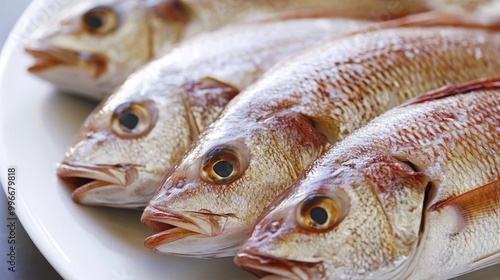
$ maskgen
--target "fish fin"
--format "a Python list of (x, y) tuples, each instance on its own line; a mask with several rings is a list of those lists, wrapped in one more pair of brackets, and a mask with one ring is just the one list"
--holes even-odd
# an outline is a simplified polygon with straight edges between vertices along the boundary
[(375, 31), (385, 29), (395, 28), (414, 27), (452, 27), (473, 28), (494, 31), (500, 31), (500, 18), (492, 18), (488, 20), (480, 20), (476, 17), (466, 15), (458, 13), (448, 13), (436, 11), (432, 11), (428, 12), (424, 12), (419, 14), (410, 15), (396, 19), (379, 22), (372, 24), (358, 30), (341, 34), (334, 38), (342, 38)]
[(345, 12), (334, 11), (330, 10), (307, 10), (303, 11), (298, 11), (288, 12), (282, 13), (254, 21), (250, 21), (249, 23), (263, 23), (283, 21), (288, 20), (305, 19), (328, 18), (339, 18), (364, 21), (371, 22), (366, 16), (356, 14), (356, 13), (349, 14)]
[(498, 31), (500, 28), (500, 18), (495, 17), (478, 19), (478, 16), (466, 15), (459, 13), (454, 13), (434, 11), (412, 15), (380, 23), (379, 24), (381, 28), (409, 27), (428, 26), (448, 26), (468, 28), (480, 28)]
[(500, 263), (500, 249), (499, 251), (484, 257), (478, 259), (473, 262), (473, 267), (474, 265), (475, 269), (480, 269), (489, 266), (494, 265)]
[(500, 263), (500, 251), (498, 251), (491, 254), (482, 257), (475, 260), (468, 266), (467, 270), (462, 272), (461, 275), (475, 271), (481, 269)]
[(456, 212), (459, 219), (459, 230), (475, 222), (476, 221), (492, 215), (500, 209), (500, 178), (483, 186), (479, 187), (455, 197), (436, 203), (431, 207), (431, 211), (439, 211), (446, 208), (453, 208)]
[(426, 102), (440, 99), (460, 94), (466, 94), (472, 91), (479, 90), (497, 89), (500, 88), (500, 76), (496, 77), (490, 78), (485, 78), (462, 84), (456, 85), (450, 85), (442, 87), (438, 89), (421, 95), (407, 101), (398, 107), (404, 107), (412, 105)]
[(175, 0), (159, 0), (152, 6), (157, 15), (166, 20), (169, 21), (188, 22), (190, 18), (191, 13), (188, 7), (181, 2), (183, 1)]

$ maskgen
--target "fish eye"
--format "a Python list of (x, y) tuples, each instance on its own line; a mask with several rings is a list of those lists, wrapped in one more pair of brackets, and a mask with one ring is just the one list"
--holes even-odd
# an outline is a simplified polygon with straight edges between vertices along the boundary
[(85, 13), (82, 17), (81, 24), (84, 30), (92, 34), (97, 34), (101, 35), (109, 33), (117, 29), (120, 21), (118, 15), (116, 11), (109, 7), (98, 7), (90, 10)]
[(146, 134), (151, 130), (155, 123), (157, 118), (157, 111), (153, 101), (147, 101), (142, 103), (130, 102), (124, 103), (117, 107), (114, 112), (112, 118), (112, 129), (119, 137), (128, 138), (144, 136)]
[(136, 114), (127, 112), (125, 113), (124, 113), (120, 116), (118, 121), (122, 128), (123, 128), (129, 131), (133, 131), (137, 126), (139, 123), (139, 118)]
[(242, 168), (242, 160), (240, 156), (232, 149), (223, 147), (225, 148), (217, 148), (208, 153), (204, 160), (202, 164), (201, 177), (206, 181), (211, 183), (220, 184), (227, 184), (232, 182), (238, 178), (241, 174)]
[(228, 178), (233, 172), (235, 168), (234, 163), (225, 160), (221, 160), (214, 164), (212, 168), (215, 174), (222, 178)]
[(328, 220), (329, 216), (325, 208), (319, 207), (313, 207), (309, 212), (309, 216), (312, 221), (319, 225), (325, 225)]
[(342, 219), (343, 219), (345, 211), (345, 206), (341, 199), (322, 195), (314, 195), (304, 200), (299, 206), (297, 213), (297, 219), (300, 225), (306, 229), (318, 231), (322, 231), (327, 230), (339, 224)]

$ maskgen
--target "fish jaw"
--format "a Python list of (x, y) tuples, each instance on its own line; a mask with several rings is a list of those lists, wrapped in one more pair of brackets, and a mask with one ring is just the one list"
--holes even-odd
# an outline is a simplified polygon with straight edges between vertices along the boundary
[(93, 100), (100, 100), (109, 93), (125, 79), (118, 73), (112, 76), (109, 75), (109, 59), (106, 55), (89, 52), (81, 52), (69, 49), (53, 47), (42, 44), (37, 44), (25, 47), (25, 52), (32, 56), (35, 60), (32, 65), (28, 67), (28, 71), (32, 74), (42, 79), (49, 81), (57, 86), (61, 90), (73, 93), (77, 93)]
[[(142, 216), (141, 221), (152, 230), (157, 233), (145, 239), (144, 245), (151, 250), (168, 254), (182, 256), (193, 256), (201, 258), (208, 258), (234, 256), (237, 246), (241, 240), (239, 240), (233, 245), (227, 246), (225, 231), (225, 227), (236, 217), (230, 214), (215, 214), (203, 211), (192, 211), (178, 212), (171, 210), (166, 210), (148, 206), (145, 210)], [(226, 245), (226, 247), (221, 248), (219, 243)]]
[(39, 73), (55, 67), (80, 67), (86, 71), (90, 77), (96, 79), (102, 76), (107, 70), (108, 59), (105, 55), (94, 53), (74, 51), (74, 50), (38, 45), (40, 46), (29, 46), (25, 48), (25, 51), (33, 57), (35, 61), (27, 70), (35, 75)]
[(319, 279), (324, 277), (321, 273), (321, 262), (310, 262), (312, 263), (304, 262), (299, 262), (274, 258), (269, 256), (255, 254), (244, 252), (239, 252), (234, 259), (235, 264), (241, 268), (262, 279), (283, 279), (296, 280)]
[[(146, 202), (138, 201), (134, 194), (135, 186), (138, 182), (138, 170), (136, 166), (123, 164), (115, 165), (81, 164), (71, 162), (63, 162), (57, 165), (57, 175), (67, 184), (75, 188), (72, 193), (72, 198), (74, 202), (81, 204), (126, 208), (142, 208)], [(130, 189), (132, 193), (123, 190)]]

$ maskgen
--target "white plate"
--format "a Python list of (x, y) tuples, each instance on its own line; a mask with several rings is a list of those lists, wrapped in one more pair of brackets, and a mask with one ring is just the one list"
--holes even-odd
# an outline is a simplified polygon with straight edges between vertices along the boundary
[[(65, 5), (69, 5), (76, 0), (56, 0), (44, 1), (40, 0), (33, 3), (23, 15), (7, 42), (0, 58), (0, 170), (3, 187), (7, 186), (7, 168), (12, 166), (17, 168), (17, 181), (16, 212), (26, 230), (42, 253), (61, 275), (64, 279), (173, 279), (177, 280), (212, 279), (253, 279), (250, 275), (237, 269), (230, 259), (204, 260), (172, 257), (151, 253), (143, 245), (143, 239), (151, 232), (139, 222), (140, 212), (87, 207), (74, 204), (71, 200), (69, 190), (61, 185), (55, 174), (55, 165), (63, 156), (66, 149), (83, 120), (95, 104), (73, 97), (59, 94), (48, 84), (28, 74), (25, 69), (31, 61), (22, 51), (23, 40), (37, 23), (47, 20), (51, 14)], [(462, 279), (499, 279), (494, 275), (500, 275), (500, 265), (467, 276)]]

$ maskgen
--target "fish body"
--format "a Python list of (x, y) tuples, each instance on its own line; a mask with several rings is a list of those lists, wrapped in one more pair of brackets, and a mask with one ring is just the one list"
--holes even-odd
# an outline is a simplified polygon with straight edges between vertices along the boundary
[(336, 34), (356, 30), (371, 22), (338, 18), (322, 19), (292, 19), (275, 22), (271, 21), (227, 27), (207, 34), (201, 34), (188, 40), (163, 57), (134, 74), (111, 96), (103, 102), (86, 120), (57, 170), (59, 176), (76, 188), (72, 196), (74, 201), (82, 204), (132, 208), (143, 208), (151, 198), (164, 177), (206, 126), (211, 123), (230, 100), (262, 75), (266, 70), (285, 57)]
[(329, 10), (339, 15), (347, 15), (363, 17), (368, 20), (389, 20), (403, 15), (426, 10), (424, 5), (408, 0), (395, 2), (387, 0), (365, 1), (315, 0), (310, 1), (292, 0), (282, 0), (278, 1), (262, 0), (243, 1), (207, 0), (87, 0), (62, 11), (58, 18), (36, 32), (26, 46), (26, 50), (36, 61), (28, 68), (30, 72), (52, 83), (63, 90), (98, 100), (102, 99), (123, 83), (127, 76), (154, 58), (158, 57), (169, 51), (175, 44), (202, 32), (210, 31), (231, 23), (257, 20), (272, 17), (277, 14), (288, 12), (292, 13), (313, 9), (323, 11)]
[(162, 253), (208, 257), (232, 256), (264, 209), (303, 172), (306, 167), (335, 143), (383, 112), (418, 94), (449, 84), (463, 82), (499, 73), (500, 36), (476, 29), (441, 27), (437, 28), (396, 28), (355, 35), (331, 41), (312, 48), (277, 65), (256, 83), (232, 100), (216, 121), (208, 127), (165, 180), (143, 213), (142, 221), (157, 233), (145, 239), (145, 246)]
[(268, 210), (240, 249), (235, 259), (237, 264), (259, 276), (278, 277), (289, 279), (447, 279), (500, 262), (500, 108), (500, 78), (489, 81), (482, 81), (441, 89), (386, 112), (336, 145), (309, 168)]

